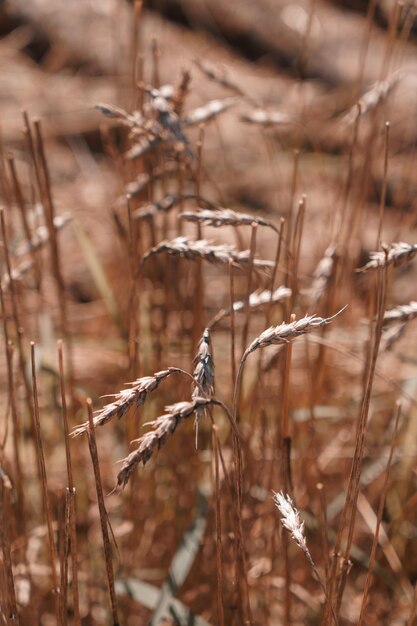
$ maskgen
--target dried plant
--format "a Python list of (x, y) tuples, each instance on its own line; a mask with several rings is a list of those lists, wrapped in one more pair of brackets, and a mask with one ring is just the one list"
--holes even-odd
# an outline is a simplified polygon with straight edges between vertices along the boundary
[(310, 294), (310, 305), (315, 306), (318, 304), (327, 288), (333, 274), (335, 255), (335, 246), (330, 246), (325, 252), (324, 256), (319, 262), (314, 272), (314, 278)]
[[(291, 289), (284, 286), (280, 286), (271, 293), (268, 289), (251, 293), (249, 297), (249, 306), (251, 309), (255, 309), (271, 303), (274, 304), (281, 302), (291, 296)], [(231, 307), (221, 310), (210, 322), (208, 326), (211, 328), (223, 319), (231, 314)], [(239, 312), (244, 311), (247, 304), (244, 300), (234, 302), (233, 307), (233, 312)]]
[(404, 322), (409, 321), (417, 317), (417, 301), (411, 301), (410, 303), (396, 307), (390, 310), (385, 312), (384, 317), (384, 323), (400, 322)]
[(266, 126), (275, 126), (293, 123), (294, 119), (288, 114), (278, 111), (270, 111), (259, 108), (258, 108), (245, 112), (240, 115), (240, 119), (244, 122), (257, 125)]
[[(132, 215), (133, 219), (140, 221), (140, 220), (149, 219), (162, 212), (167, 212), (182, 201), (198, 198), (195, 194), (173, 195), (170, 194), (163, 197), (160, 201), (149, 204), (134, 211)], [(199, 197), (199, 202), (214, 209), (214, 206), (209, 201)]]
[(305, 554), (311, 562), (312, 558), (308, 549), (305, 537), (304, 522), (301, 521), (299, 512), (295, 507), (292, 500), (289, 495), (285, 495), (281, 492), (274, 493), (274, 501), (281, 514), (281, 522), (284, 528), (285, 528), (290, 532), (292, 537)]
[[(124, 416), (131, 406), (136, 405), (136, 407), (143, 405), (149, 393), (158, 388), (161, 383), (169, 376), (174, 373), (183, 372), (179, 368), (170, 368), (156, 373), (152, 376), (148, 376), (140, 378), (130, 384), (131, 388), (123, 390), (114, 395), (115, 401), (105, 406), (94, 418), (94, 427), (101, 426), (114, 418), (120, 419)], [(87, 431), (89, 425), (88, 420), (75, 429), (72, 433), (73, 436), (77, 436)]]
[(187, 126), (193, 126), (207, 122), (234, 106), (238, 101), (234, 98), (230, 98), (223, 100), (213, 100), (202, 106), (188, 112), (184, 119), (184, 124)]
[(211, 397), (214, 393), (214, 365), (211, 340), (209, 329), (207, 327), (203, 333), (197, 349), (197, 353), (194, 359), (194, 367), (193, 376), (196, 382), (192, 395), (192, 397), (200, 397), (203, 392), (205, 397)]
[(175, 174), (178, 170), (178, 163), (167, 162), (164, 166), (154, 168), (151, 173), (141, 173), (132, 181), (125, 186), (124, 194), (117, 199), (115, 203), (116, 206), (126, 206), (126, 195), (129, 195), (132, 199), (136, 197), (146, 190), (149, 186), (152, 183), (167, 175)]
[[(30, 241), (26, 241), (21, 243), (14, 252), (14, 256), (22, 256), (29, 253), (32, 250), (37, 250), (43, 247), (49, 240), (49, 232), (46, 226), (40, 225), (42, 226), (37, 227)], [(68, 213), (59, 216), (55, 216), (52, 221), (57, 232), (58, 231), (65, 227), (72, 219), (72, 216)]]
[[(143, 257), (142, 263), (155, 254), (164, 253), (190, 260), (203, 259), (211, 263), (216, 263), (227, 264), (231, 261), (234, 266), (248, 266), (250, 255), (250, 250), (238, 251), (232, 246), (227, 244), (214, 245), (205, 240), (198, 240), (194, 241), (190, 240), (185, 237), (178, 237), (171, 241), (164, 241), (159, 244), (147, 252)], [(254, 259), (253, 264), (255, 268), (262, 269), (268, 269), (273, 267), (273, 262), (265, 260)]]
[(274, 493), (274, 501), (281, 515), (281, 520), (282, 526), (290, 532), (292, 537), (298, 546), (303, 552), (307, 559), (315, 576), (323, 590), (326, 597), (329, 601), (332, 617), (337, 626), (338, 620), (333, 607), (328, 596), (328, 591), (324, 582), (319, 572), (308, 548), (305, 536), (305, 522), (301, 520), (299, 512), (295, 506), (290, 496), (282, 492)]
[(174, 110), (177, 115), (181, 117), (185, 101), (190, 89), (191, 75), (188, 70), (183, 70), (180, 81), (176, 87), (172, 95), (173, 104)]
[(273, 345), (284, 344), (300, 336), (313, 331), (328, 324), (337, 316), (342, 312), (340, 311), (331, 317), (327, 318), (318, 317), (313, 315), (308, 315), (296, 321), (287, 323), (284, 322), (276, 327), (272, 327), (266, 330), (249, 345), (244, 354), (242, 360), (245, 360), (248, 355), (258, 349)]
[[(28, 259), (17, 266), (11, 270), (11, 277), (14, 282), (19, 281), (23, 279), (23, 278), (29, 271), (33, 267), (33, 263), (31, 259)], [(3, 290), (7, 290), (10, 286), (10, 279), (8, 273), (6, 272), (1, 279), (1, 285)]]
[[(194, 365), (193, 376), (195, 380), (195, 384), (193, 385), (192, 398), (196, 398), (204, 394), (204, 397), (211, 397), (214, 393), (214, 364), (211, 340), (209, 329), (205, 328), (199, 343), (196, 355), (194, 359)], [(196, 409), (195, 414), (196, 444), (197, 449), (198, 429), (201, 417), (205, 414), (206, 408), (204, 407), (201, 409)]]
[(277, 227), (274, 224), (259, 217), (234, 211), (230, 209), (226, 209), (206, 210), (200, 209), (196, 212), (188, 211), (181, 213), (179, 217), (187, 221), (199, 223), (204, 223), (210, 226), (216, 227), (220, 227), (224, 225), (230, 225), (235, 226), (246, 225), (250, 226), (255, 223), (261, 226), (269, 227), (278, 233)]
[(370, 259), (367, 264), (357, 271), (364, 272), (370, 270), (381, 268), (391, 265), (395, 267), (405, 264), (413, 259), (417, 253), (417, 244), (410, 244), (403, 242), (396, 242), (387, 246), (381, 251), (374, 251), (370, 253)]
[(368, 91), (364, 93), (358, 102), (343, 116), (342, 120), (344, 123), (349, 125), (355, 123), (355, 122), (359, 116), (363, 116), (373, 110), (386, 99), (402, 77), (401, 73), (397, 72), (385, 80), (376, 82)]
[(197, 411), (202, 409), (213, 403), (213, 399), (207, 398), (196, 397), (190, 402), (180, 402), (165, 407), (166, 413), (158, 417), (153, 421), (148, 424), (154, 429), (147, 433), (137, 441), (139, 444), (138, 448), (122, 461), (122, 466), (117, 478), (117, 485), (124, 487), (127, 483), (132, 473), (139, 463), (146, 464), (151, 457), (156, 447), (159, 449), (163, 446), (169, 436), (173, 434), (180, 423), (191, 416)]
[(211, 63), (198, 59), (194, 59), (194, 63), (205, 75), (208, 78), (214, 82), (239, 95), (245, 95), (241, 88), (232, 81), (230, 77), (225, 70), (221, 70), (215, 66)]

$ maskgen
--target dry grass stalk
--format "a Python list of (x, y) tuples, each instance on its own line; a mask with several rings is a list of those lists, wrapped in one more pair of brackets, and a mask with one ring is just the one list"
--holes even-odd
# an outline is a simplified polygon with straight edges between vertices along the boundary
[(324, 256), (319, 262), (314, 272), (314, 278), (310, 294), (310, 304), (315, 307), (321, 299), (330, 281), (333, 274), (335, 255), (336, 251), (334, 246), (330, 246), (325, 252)]
[[(238, 251), (232, 246), (227, 244), (214, 245), (205, 240), (192, 241), (184, 237), (178, 237), (171, 241), (164, 241), (159, 244), (147, 252), (143, 257), (142, 262), (146, 261), (150, 257), (156, 254), (165, 253), (183, 258), (189, 260), (203, 259), (211, 263), (216, 263), (227, 264), (231, 260), (234, 266), (244, 267), (248, 265), (250, 258), (250, 250)], [(267, 269), (273, 266), (273, 262), (258, 259), (254, 259), (253, 264), (256, 269)]]
[(5, 577), (2, 576), (3, 586), (1, 597), (4, 602), (1, 613), (5, 623), (10, 626), (19, 624), (19, 618), (15, 587), (13, 574), (12, 551), (12, 542), (11, 525), (13, 517), (12, 510), (12, 494), (13, 488), (10, 480), (6, 473), (1, 468), (0, 475), (0, 508), (2, 519), (0, 526), (0, 544), (2, 551), (2, 558)]
[[(200, 396), (209, 397), (213, 396), (215, 388), (214, 377), (214, 365), (212, 347), (210, 333), (208, 327), (204, 331), (198, 346), (197, 353), (194, 359), (194, 363), (193, 377), (195, 380), (192, 393), (192, 399)], [(200, 419), (205, 413), (205, 408), (195, 410), (196, 448), (198, 441), (198, 430)]]
[(244, 225), (250, 226), (255, 223), (261, 226), (269, 227), (278, 233), (277, 227), (272, 223), (267, 221), (262, 218), (243, 213), (238, 212), (225, 208), (227, 209), (206, 210), (200, 209), (195, 212), (190, 211), (186, 211), (180, 214), (179, 217), (187, 221), (198, 223), (204, 223), (209, 226), (218, 227), (225, 225), (237, 226)]
[(343, 309), (334, 315), (328, 318), (319, 317), (312, 315), (308, 315), (298, 320), (288, 323), (284, 322), (278, 326), (269, 328), (253, 341), (244, 353), (243, 360), (251, 353), (258, 349), (273, 345), (284, 344), (300, 336), (313, 331), (328, 324), (345, 309)]
[(225, 69), (221, 70), (211, 63), (196, 58), (193, 62), (205, 75), (208, 78), (214, 82), (231, 91), (238, 95), (245, 95), (242, 89), (231, 80), (227, 73)]
[(367, 264), (357, 271), (363, 272), (380, 268), (387, 266), (392, 266), (397, 267), (407, 263), (413, 259), (417, 253), (417, 244), (410, 244), (403, 242), (396, 242), (387, 246), (381, 251), (374, 251), (370, 253), (370, 259)]
[(393, 431), (391, 439), (390, 449), (386, 467), (383, 487), (379, 502), (377, 516), (377, 522), (373, 538), (372, 547), (369, 561), (369, 565), (365, 584), (361, 607), (360, 616), (358, 622), (358, 626), (362, 626), (364, 622), (364, 618), (371, 585), (374, 573), (374, 567), (376, 556), (383, 513), (384, 508), (389, 485), (390, 474), (394, 450), (397, 443), (397, 436), (398, 428), (401, 412), (401, 405), (398, 401)]
[(74, 621), (76, 626), (81, 626), (81, 620), (79, 604), (78, 581), (78, 554), (76, 524), (76, 504), (75, 500), (76, 492), (74, 485), (72, 467), (67, 405), (65, 384), (64, 365), (63, 350), (62, 341), (58, 341), (57, 347), (62, 410), (62, 414), (64, 430), (64, 438), (67, 468), (67, 476), (68, 486), (66, 490), (65, 504), (66, 508), (65, 529), (67, 535), (70, 548), (72, 569), (72, 588)]
[(166, 413), (158, 417), (153, 421), (149, 423), (153, 429), (137, 440), (139, 444), (138, 448), (122, 461), (122, 466), (117, 478), (117, 482), (118, 486), (124, 487), (135, 469), (140, 463), (146, 464), (153, 454), (155, 448), (161, 448), (165, 443), (168, 437), (173, 434), (180, 423), (200, 410), (216, 402), (211, 398), (196, 397), (190, 402), (181, 402), (171, 405), (165, 407)]
[(95, 434), (95, 429), (93, 420), (91, 399), (87, 399), (88, 421), (88, 427), (87, 431), (89, 448), (94, 472), (95, 481), (101, 528), (102, 534), (108, 586), (109, 590), (113, 622), (114, 626), (119, 624), (116, 595), (115, 591), (113, 567), (112, 564), (112, 552), (109, 531), (110, 525), (107, 512), (105, 505), (100, 470)]
[(229, 109), (237, 103), (236, 98), (230, 98), (222, 100), (215, 99), (200, 107), (188, 112), (184, 119), (184, 124), (187, 126), (193, 126), (208, 122)]
[(188, 70), (183, 70), (180, 81), (173, 91), (172, 98), (174, 111), (180, 118), (183, 111), (185, 101), (190, 90), (191, 74)]
[(35, 347), (34, 342), (31, 342), (31, 362), (32, 382), (34, 415), (37, 459), (41, 478), (41, 487), (43, 507), (48, 534), (48, 542), (51, 572), (51, 577), (55, 599), (55, 607), (58, 625), (62, 623), (61, 616), (61, 594), (58, 583), (57, 564), (57, 557), (52, 523), (51, 510), (49, 499), (45, 460), (40, 423), (38, 396), (36, 374)]
[(406, 322), (415, 319), (417, 316), (417, 301), (411, 301), (410, 303), (403, 305), (398, 306), (390, 310), (385, 312), (384, 317), (384, 324), (388, 323), (397, 322)]
[(293, 123), (294, 119), (288, 114), (278, 111), (270, 111), (259, 108), (240, 114), (240, 119), (244, 122), (257, 125), (266, 126), (276, 126)]
[[(95, 416), (93, 421), (94, 427), (101, 426), (114, 418), (121, 419), (127, 412), (131, 406), (136, 405), (136, 407), (142, 406), (146, 400), (148, 394), (158, 388), (162, 381), (173, 373), (182, 372), (177, 368), (168, 368), (168, 369), (158, 372), (151, 376), (142, 377), (131, 383), (131, 388), (122, 390), (114, 395), (115, 401), (107, 405)], [(73, 430), (72, 436), (78, 436), (88, 430), (89, 422), (85, 422)]]
[[(40, 225), (42, 226), (37, 227), (30, 240), (26, 241), (19, 245), (17, 249), (14, 252), (14, 256), (22, 256), (32, 251), (38, 250), (46, 245), (50, 238), (49, 231), (46, 226)], [(53, 223), (55, 231), (58, 231), (65, 227), (72, 219), (72, 216), (68, 213), (58, 216), (53, 217)]]
[(19, 444), (21, 440), (21, 432), (22, 432), (20, 416), (18, 412), (18, 405), (16, 395), (15, 378), (13, 368), (13, 345), (11, 341), (8, 341), (6, 346), (7, 366), (9, 398), (13, 428), (13, 446), (15, 465), (15, 483), (17, 495), (17, 505), (18, 517), (17, 521), (19, 532), (24, 536), (26, 531), (26, 511), (25, 500), (24, 481)]

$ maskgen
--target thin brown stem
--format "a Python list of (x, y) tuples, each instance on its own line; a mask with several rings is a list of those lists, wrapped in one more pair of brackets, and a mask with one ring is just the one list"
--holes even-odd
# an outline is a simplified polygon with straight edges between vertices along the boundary
[(117, 603), (114, 580), (112, 551), (109, 530), (109, 523), (107, 511), (105, 505), (101, 477), (98, 454), (95, 436), (95, 430), (93, 418), (92, 402), (91, 399), (87, 399), (87, 408), (89, 426), (87, 431), (89, 448), (94, 472), (96, 489), (103, 543), (106, 568), (107, 580), (110, 596), (111, 609), (113, 622), (113, 626), (119, 626)]

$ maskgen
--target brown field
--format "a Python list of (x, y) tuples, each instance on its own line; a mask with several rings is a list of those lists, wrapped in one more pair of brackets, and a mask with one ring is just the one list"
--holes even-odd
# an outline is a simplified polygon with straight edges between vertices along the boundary
[(417, 7), (411, 0), (234, 0), (135, 0), (10, 0), (0, 3), (0, 319), (0, 624), (28, 626), (175, 625), (186, 626), (417, 625), (417, 359), (416, 344), (417, 170)]

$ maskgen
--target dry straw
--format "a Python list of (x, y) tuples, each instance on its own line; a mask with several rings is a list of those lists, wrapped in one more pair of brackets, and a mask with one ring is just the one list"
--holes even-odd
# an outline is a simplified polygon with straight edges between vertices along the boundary
[[(214, 245), (205, 240), (198, 240), (194, 241), (190, 240), (185, 237), (178, 237), (171, 241), (164, 241), (159, 244), (147, 252), (143, 257), (142, 262), (146, 261), (150, 257), (156, 254), (165, 253), (183, 258), (189, 260), (203, 259), (211, 263), (228, 264), (230, 260), (233, 265), (243, 267), (249, 265), (250, 255), (250, 250), (238, 251), (232, 246), (227, 244)], [(258, 269), (268, 269), (273, 267), (273, 262), (254, 258), (253, 263), (254, 267)]]
[(250, 226), (254, 223), (259, 225), (271, 228), (276, 232), (278, 232), (277, 227), (272, 223), (267, 221), (262, 218), (243, 213), (237, 212), (227, 208), (223, 209), (209, 210), (200, 209), (196, 212), (188, 211), (181, 213), (179, 217), (187, 221), (198, 223), (204, 223), (207, 225), (215, 227), (220, 227), (224, 225), (230, 225), (235, 226), (246, 225)]
[(374, 251), (370, 253), (370, 259), (367, 264), (358, 270), (359, 271), (363, 272), (389, 266), (397, 267), (407, 263), (413, 259), (417, 253), (417, 244), (410, 244), (403, 242), (397, 242), (384, 247), (383, 251)]
[[(94, 427), (101, 426), (114, 418), (120, 419), (124, 416), (131, 406), (135, 405), (137, 407), (143, 405), (149, 393), (155, 390), (161, 383), (164, 380), (173, 373), (179, 373), (183, 370), (176, 368), (168, 368), (168, 369), (158, 372), (153, 375), (140, 378), (130, 384), (132, 388), (122, 390), (118, 393), (114, 395), (115, 401), (105, 406), (94, 418)], [(76, 428), (72, 433), (73, 436), (77, 436), (87, 431), (90, 422), (87, 421)]]

